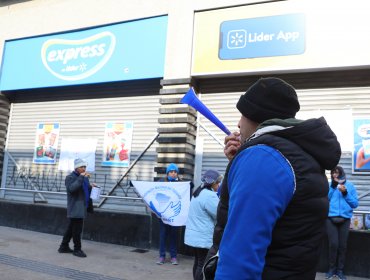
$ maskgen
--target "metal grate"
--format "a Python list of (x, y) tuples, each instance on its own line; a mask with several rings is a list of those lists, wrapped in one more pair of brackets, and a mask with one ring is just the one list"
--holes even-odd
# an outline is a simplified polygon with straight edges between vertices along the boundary
[(124, 280), (126, 279), (106, 276), (94, 273), (86, 272), (54, 265), (36, 261), (25, 259), (7, 255), (0, 254), (0, 263), (11, 266), (29, 270), (54, 276), (68, 278), (66, 279), (85, 280)]

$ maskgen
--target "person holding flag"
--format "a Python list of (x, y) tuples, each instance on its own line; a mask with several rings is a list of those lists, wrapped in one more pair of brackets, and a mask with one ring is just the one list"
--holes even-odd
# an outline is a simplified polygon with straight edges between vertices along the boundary
[[(171, 259), (170, 260), (172, 265), (178, 265), (177, 256), (177, 241), (178, 227), (173, 226), (166, 224), (161, 219), (159, 220), (160, 226), (160, 239), (159, 258), (157, 262), (158, 265), (161, 265), (165, 263), (166, 251), (166, 247), (167, 239), (169, 242)], [(162, 181), (169, 182), (175, 182), (179, 181), (178, 174), (179, 170), (176, 164), (170, 163), (166, 169), (166, 178)]]

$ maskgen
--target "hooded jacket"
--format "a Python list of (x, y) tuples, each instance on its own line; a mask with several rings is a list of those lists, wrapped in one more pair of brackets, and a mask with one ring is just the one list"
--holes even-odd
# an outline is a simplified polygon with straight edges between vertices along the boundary
[(187, 245), (198, 248), (204, 248), (209, 249), (212, 245), (212, 237), (216, 219), (217, 206), (219, 201), (219, 199), (216, 192), (206, 188), (204, 188), (199, 194), (198, 196), (192, 198), (190, 204), (188, 218), (186, 224), (184, 239), (184, 243)]
[(330, 170), (336, 166), (341, 156), (341, 149), (336, 137), (323, 118), (304, 121), (293, 119), (282, 120), (274, 119), (262, 123), (255, 133), (240, 149), (228, 166), (223, 183), (217, 215), (217, 222), (214, 233), (213, 244), (209, 255), (219, 250), (219, 259), (215, 279), (271, 279), (315, 279), (316, 267), (319, 255), (318, 250), (325, 232), (325, 222), (328, 213), (327, 182), (324, 169)]
[(344, 170), (340, 166), (335, 168), (340, 168), (341, 178), (344, 181), (340, 183), (345, 186), (347, 190), (345, 194), (338, 190), (337, 185), (338, 187), (338, 182), (334, 181), (333, 175), (331, 176), (332, 180), (329, 183), (329, 190), (328, 194), (329, 204), (329, 217), (342, 217), (348, 219), (352, 217), (353, 213), (353, 209), (358, 207), (358, 201), (357, 192), (355, 187), (350, 181), (346, 180), (346, 176)]

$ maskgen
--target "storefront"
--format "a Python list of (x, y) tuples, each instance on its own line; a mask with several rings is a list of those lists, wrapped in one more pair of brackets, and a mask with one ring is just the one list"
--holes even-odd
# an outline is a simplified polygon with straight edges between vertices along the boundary
[[(365, 169), (356, 169), (354, 155), (359, 141), (355, 139), (356, 131), (355, 126), (359, 119), (366, 123), (369, 118), (370, 85), (369, 70), (370, 57), (364, 46), (370, 46), (370, 41), (364, 34), (363, 25), (360, 20), (368, 20), (360, 7), (351, 7), (348, 3), (334, 6), (324, 6), (317, 10), (314, 3), (307, 3), (300, 1), (282, 1), (199, 12), (195, 14), (192, 76), (196, 81), (200, 98), (225, 124), (232, 131), (237, 130), (237, 125), (240, 115), (234, 106), (242, 93), (260, 77), (276, 76), (284, 79), (296, 87), (301, 105), (301, 110), (296, 117), (304, 119), (312, 117), (324, 116), (338, 137), (343, 151), (341, 162), (347, 172), (349, 180), (354, 181), (360, 193), (368, 191), (368, 174)], [(200, 122), (221, 141), (216, 141), (201, 127), (197, 141), (202, 147), (202, 172), (209, 168), (223, 169), (227, 162), (222, 153), (221, 145), (225, 134), (200, 114)], [(359, 210), (369, 210), (370, 204), (365, 198), (360, 204)], [(343, 14), (350, 20), (343, 21)], [(344, 39), (343, 34), (350, 36)], [(325, 12), (330, 8), (330, 13)]]
[[(88, 170), (94, 175), (94, 180), (102, 189), (102, 193), (119, 196), (137, 197), (128, 183), (130, 179), (152, 180), (156, 161), (155, 142), (151, 144), (139, 162), (132, 168), (131, 173), (122, 178), (123, 173), (151, 142), (156, 135), (156, 125), (158, 117), (160, 80), (163, 76), (167, 23), (167, 16), (160, 16), (81, 30), (7, 41), (5, 47), (1, 80), (1, 91), (11, 103), (2, 181), (2, 198), (9, 200), (26, 201), (46, 202), (50, 205), (65, 205), (64, 177), (72, 170), (72, 159), (79, 156), (89, 162)], [(101, 207), (116, 210), (128, 209), (135, 212), (147, 213), (140, 200), (130, 200), (107, 200)], [(29, 192), (25, 190), (49, 191), (48, 195), (41, 193)], [(141, 31), (142, 37), (134, 36)]]
[[(7, 201), (16, 201), (36, 207), (47, 200), (47, 206), (65, 206), (63, 178), (66, 174), (64, 155), (82, 151), (94, 156), (91, 160), (96, 180), (112, 198), (96, 203), (103, 213), (134, 213), (136, 216), (124, 216), (128, 223), (120, 233), (111, 228), (107, 235), (117, 233), (117, 240), (134, 228), (139, 230), (130, 232), (131, 240), (147, 239), (142, 247), (156, 246), (156, 237), (149, 237), (156, 229), (146, 208), (129, 185), (129, 180), (150, 180), (163, 175), (166, 165), (171, 162), (178, 164), (182, 176), (198, 185), (202, 174), (210, 167), (224, 173), (227, 164), (222, 147), (225, 134), (206, 118), (179, 101), (192, 85), (195, 89), (199, 98), (231, 131), (236, 130), (240, 115), (235, 106), (240, 95), (260, 77), (273, 76), (282, 78), (296, 87), (301, 106), (300, 118), (324, 116), (337, 135), (343, 151), (340, 163), (345, 169), (349, 178), (357, 187), (360, 197), (360, 210), (368, 211), (370, 207), (368, 177), (370, 167), (356, 168), (355, 155), (359, 142), (356, 127), (370, 122), (370, 61), (368, 29), (370, 24), (365, 1), (351, 2), (290, 0), (284, 1), (171, 1), (155, 1), (155, 5), (126, 4), (108, 0), (103, 7), (96, 4), (82, 8), (83, 1), (55, 1), (49, 6), (38, 0), (8, 7), (13, 14), (0, 7), (0, 25), (8, 27), (0, 38), (5, 40), (0, 83), (0, 105), (4, 104), (4, 115), (0, 115), (0, 147), (3, 140), (5, 151), (0, 196)], [(28, 18), (31, 28), (37, 28), (36, 34), (16, 24), (21, 16)], [(42, 25), (42, 15), (55, 21), (53, 26)], [(78, 21), (79, 14), (72, 6), (80, 7), (85, 12)], [(3, 25), (4, 17), (13, 24)], [(35, 188), (50, 193), (35, 192)], [(136, 224), (138, 220), (142, 221), (140, 229)], [(131, 170), (130, 165), (140, 157)]]
[(87, 161), (92, 178), (101, 188), (102, 197), (94, 203), (97, 210), (94, 217), (86, 222), (84, 234), (85, 238), (141, 247), (148, 247), (151, 242), (151, 215), (129, 182), (133, 179), (152, 180), (155, 176), (157, 136), (157, 121), (159, 117), (159, 94), (164, 71), (168, 18), (165, 14), (80, 29), (10, 40), (5, 41), (2, 62), (0, 87), (6, 110), (4, 124), (4, 159), (0, 194), (2, 199), (1, 210), (3, 225), (25, 228), (60, 234), (65, 220), (66, 191), (64, 184), (65, 177), (73, 168), (73, 158), (80, 157)]

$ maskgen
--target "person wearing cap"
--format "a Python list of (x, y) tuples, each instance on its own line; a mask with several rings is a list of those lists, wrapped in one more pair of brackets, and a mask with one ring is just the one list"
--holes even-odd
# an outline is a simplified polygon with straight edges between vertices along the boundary
[[(79, 158), (74, 160), (74, 171), (70, 174), (66, 176), (65, 183), (67, 194), (67, 217), (69, 220), (68, 225), (63, 237), (62, 241), (58, 250), (59, 253), (73, 253), (74, 256), (81, 257), (86, 257), (86, 255), (81, 248), (81, 236), (83, 227), (83, 223), (88, 211), (90, 212), (92, 208), (90, 197), (90, 193), (91, 189), (94, 184), (90, 184), (89, 179), (90, 175), (86, 172), (87, 162)], [(69, 247), (69, 243), (72, 238), (74, 245), (74, 251)]]
[(241, 114), (238, 125), (239, 131), (226, 136), (224, 152), (229, 161), (222, 184), (212, 247), (209, 252), (207, 259), (218, 252), (219, 256), (214, 279), (269, 279), (297, 279), (304, 280), (315, 279), (316, 267), (320, 254), (319, 248), (326, 231), (325, 226), (328, 210), (326, 170), (330, 170), (336, 166), (341, 156), (341, 148), (334, 133), (327, 124), (324, 118), (312, 119), (304, 121), (294, 118), (300, 107), (295, 88), (277, 77), (260, 78), (240, 98), (236, 105)]
[[(159, 259), (156, 263), (159, 265), (163, 265), (165, 263), (166, 255), (166, 244), (168, 240), (170, 249), (170, 262), (174, 265), (178, 265), (177, 254), (177, 241), (178, 227), (169, 225), (164, 223), (161, 219), (159, 219), (160, 229)], [(166, 176), (163, 181), (168, 182), (176, 182), (180, 180), (178, 176), (179, 170), (177, 165), (171, 162), (166, 169)]]
[(345, 280), (346, 278), (343, 271), (344, 270), (346, 250), (351, 218), (353, 214), (353, 209), (358, 208), (358, 199), (355, 185), (346, 179), (346, 175), (343, 168), (339, 165), (331, 170), (331, 180), (329, 183), (329, 190), (328, 194), (329, 204), (329, 212), (327, 222), (326, 221), (328, 240), (328, 257), (329, 269), (326, 275), (326, 279), (331, 279), (335, 276), (337, 276), (339, 280)]
[(186, 224), (184, 243), (193, 248), (194, 255), (193, 274), (193, 280), (203, 280), (202, 269), (209, 249), (212, 245), (212, 240), (213, 232), (216, 220), (217, 207), (219, 200), (217, 193), (222, 177), (216, 170), (207, 170), (202, 178), (202, 185), (195, 190), (190, 205), (188, 217)]

